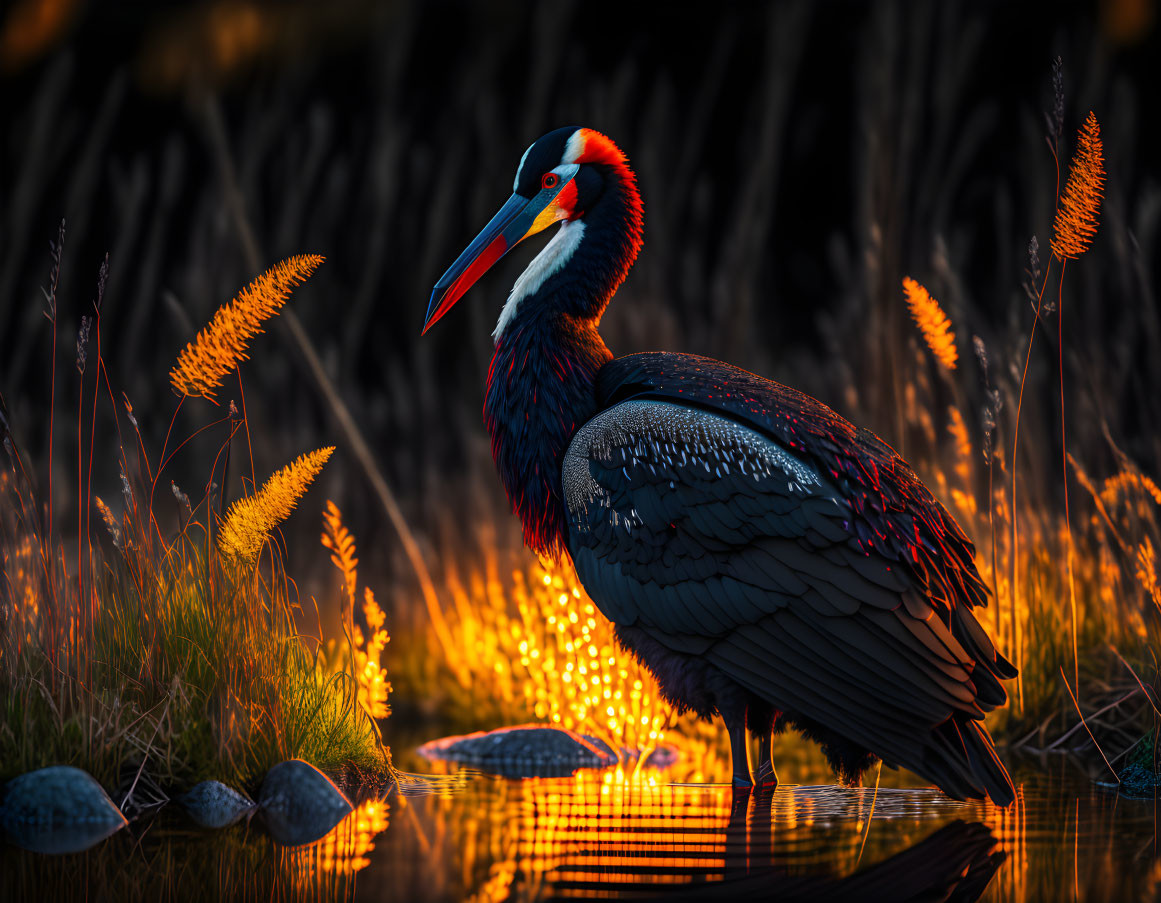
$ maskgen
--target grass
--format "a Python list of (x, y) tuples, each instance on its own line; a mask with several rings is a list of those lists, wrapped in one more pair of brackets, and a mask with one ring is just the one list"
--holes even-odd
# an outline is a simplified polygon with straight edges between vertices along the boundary
[[(288, 758), (302, 758), (332, 774), (389, 774), (391, 760), (374, 719), (387, 716), (387, 685), (377, 659), (386, 640), (382, 614), (370, 596), (364, 614), (375, 624), (370, 640), (349, 633), (346, 644), (325, 643), (319, 617), (315, 636), (304, 636), (299, 625), (307, 620), (275, 532), (332, 452), (332, 448), (306, 455), (279, 471), (257, 492), (253, 482), (223, 517), (225, 493), (213, 480), (227, 481), (231, 440), (249, 426), (233, 408), (226, 419), (227, 438), (207, 477), (208, 492), (195, 504), (173, 483), (169, 489), (178, 514), (174, 529), (164, 527), (158, 490), (167, 457), (154, 470), (130, 407), (125, 418), (138, 454), (121, 456), (121, 514), (95, 495), (89, 506), (83, 458), (78, 454), (77, 509), (99, 511), (98, 520), (79, 518), (75, 559), (49, 527), (52, 504), (41, 507), (11, 433), (4, 434), (10, 468), (0, 473), (0, 550), (5, 564), (0, 606), (0, 780), (50, 763), (82, 766), (110, 788), (133, 788), (142, 772), (164, 788), (180, 788), (209, 777), (253, 790), (268, 768)], [(215, 384), (183, 357), (183, 373), (202, 393)], [(94, 383), (104, 373), (98, 309)], [(217, 381), (237, 364), (239, 345), (232, 360), (213, 359)], [(78, 343), (78, 370), (83, 381), (87, 349)], [(95, 429), (99, 385), (88, 411)], [(78, 412), (79, 448), (84, 448), (84, 418)], [(244, 291), (234, 309), (248, 301)]]

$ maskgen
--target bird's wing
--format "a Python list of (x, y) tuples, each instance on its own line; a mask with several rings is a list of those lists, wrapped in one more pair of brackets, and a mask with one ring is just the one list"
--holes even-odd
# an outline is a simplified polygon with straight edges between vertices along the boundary
[[(974, 564), (975, 548), (954, 519), (895, 450), (869, 430), (858, 428), (812, 397), (739, 368), (705, 357), (672, 353), (641, 353), (618, 358), (605, 365), (598, 375), (598, 410), (631, 398), (665, 400), (713, 411), (751, 427), (817, 470), (851, 506), (850, 528), (858, 548), (898, 564), (946, 622), (954, 609), (987, 605), (988, 591)], [(956, 639), (1003, 678), (1015, 677), (1015, 668), (974, 633), (956, 633)]]
[[(1005, 773), (977, 720), (1007, 697), (988, 661), (995, 651), (967, 606), (936, 605), (914, 570), (858, 529), (859, 511), (832, 476), (806, 457), (724, 412), (645, 397), (613, 404), (580, 428), (565, 457), (562, 476), (570, 520), (569, 547), (580, 578), (599, 607), (613, 622), (637, 627), (676, 652), (695, 653), (777, 708), (803, 715), (886, 759), (930, 777), (955, 796), (976, 796), (983, 781), (971, 760), (984, 758), (980, 771)], [(956, 634), (972, 636), (973, 650), (967, 650)]]

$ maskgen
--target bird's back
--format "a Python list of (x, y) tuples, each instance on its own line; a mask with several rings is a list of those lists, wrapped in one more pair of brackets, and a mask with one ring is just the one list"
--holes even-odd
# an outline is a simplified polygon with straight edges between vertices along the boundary
[(789, 387), (728, 364), (695, 355), (662, 352), (634, 354), (612, 360), (597, 373), (597, 409), (606, 409), (626, 399), (664, 399), (724, 416), (747, 425), (813, 466), (838, 489), (852, 507), (854, 540), (863, 549), (897, 561), (919, 580), (938, 610), (987, 604), (988, 591), (974, 563), (975, 548), (960, 526), (895, 450), (871, 431), (859, 428), (813, 397)]

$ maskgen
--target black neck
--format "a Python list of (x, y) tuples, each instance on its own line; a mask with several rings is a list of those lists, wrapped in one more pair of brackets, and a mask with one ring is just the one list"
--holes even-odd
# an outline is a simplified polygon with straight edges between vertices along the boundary
[(575, 431), (595, 413), (594, 385), (598, 371), (612, 356), (597, 333), (595, 323), (560, 314), (539, 319), (523, 318), (512, 323), (497, 341), (488, 376), (483, 418), (491, 436), (492, 454), (512, 507), (523, 523), (525, 543), (540, 554), (557, 558), (565, 549), (566, 525), (561, 480), (562, 457)]
[(641, 226), (640, 203), (631, 174), (608, 167), (605, 192), (583, 218), (584, 234), (569, 260), (531, 295), (521, 300), (515, 314), (497, 338), (488, 378), (483, 418), (491, 436), (493, 456), (512, 507), (522, 520), (526, 545), (539, 553), (554, 558), (565, 550), (567, 528), (560, 469), (565, 451), (578, 428), (596, 412), (594, 386), (598, 370), (613, 357), (597, 332), (601, 315), (630, 268), (640, 246)]

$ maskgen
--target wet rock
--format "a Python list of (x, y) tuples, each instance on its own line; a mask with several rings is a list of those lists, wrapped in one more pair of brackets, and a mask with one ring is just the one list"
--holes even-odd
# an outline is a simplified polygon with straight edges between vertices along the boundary
[(255, 808), (256, 804), (245, 795), (218, 781), (208, 780), (197, 784), (186, 794), (178, 798), (178, 801), (196, 823), (204, 827), (217, 829), (232, 825)]
[(570, 775), (580, 768), (598, 768), (613, 765), (619, 760), (616, 754), (604, 741), (555, 726), (523, 725), (432, 741), (419, 749), (420, 754), (429, 759), (465, 763), (505, 777), (553, 777)]
[(1134, 762), (1125, 767), (1119, 774), (1120, 784), (1115, 786), (1123, 794), (1134, 797), (1152, 798), (1161, 786), (1161, 776), (1153, 771), (1152, 767), (1138, 762)]
[(270, 833), (278, 842), (294, 846), (311, 843), (324, 836), (353, 810), (351, 803), (338, 787), (318, 769), (304, 761), (295, 759), (280, 763), (270, 770), (264, 779), (258, 798), (258, 803)]
[(6, 828), (12, 825), (62, 826), (76, 824), (125, 825), (125, 819), (98, 782), (83, 770), (68, 766), (53, 766), (24, 774), (6, 784), (0, 806), (0, 818)]
[(88, 848), (123, 827), (128, 822), (97, 781), (84, 771), (70, 766), (51, 766), (19, 776), (7, 784), (0, 800), (0, 824), (10, 841), (19, 846), (41, 852), (56, 853), (76, 852)]

